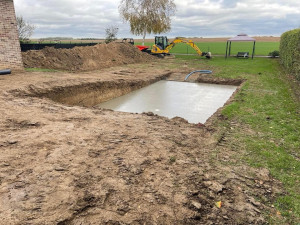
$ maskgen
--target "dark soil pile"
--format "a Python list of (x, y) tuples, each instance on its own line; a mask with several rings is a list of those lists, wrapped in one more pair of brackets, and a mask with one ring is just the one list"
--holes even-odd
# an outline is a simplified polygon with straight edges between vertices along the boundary
[(76, 47), (72, 49), (56, 49), (52, 47), (48, 47), (42, 50), (35, 50), (24, 52), (22, 54), (24, 64), (25, 68), (42, 68), (62, 70), (75, 71), (87, 71), (94, 70), (127, 64), (149, 62), (155, 60), (155, 57), (141, 51), (137, 48), (127, 43), (110, 43), (108, 44), (99, 44), (94, 46), (82, 47)]

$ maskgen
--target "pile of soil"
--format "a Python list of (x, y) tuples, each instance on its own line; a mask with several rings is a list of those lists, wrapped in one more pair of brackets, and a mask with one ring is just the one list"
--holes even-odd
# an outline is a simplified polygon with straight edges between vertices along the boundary
[(156, 59), (156, 58), (146, 53), (142, 52), (134, 46), (128, 43), (115, 43), (114, 42), (107, 44), (99, 44), (94, 46), (80, 47), (76, 47), (72, 49), (56, 49), (52, 47), (47, 47), (41, 50), (33, 50), (22, 53), (23, 61), (25, 68), (41, 68), (62, 70), (75, 71), (88, 71), (117, 66), (125, 64), (138, 63), (143, 63), (152, 61)]

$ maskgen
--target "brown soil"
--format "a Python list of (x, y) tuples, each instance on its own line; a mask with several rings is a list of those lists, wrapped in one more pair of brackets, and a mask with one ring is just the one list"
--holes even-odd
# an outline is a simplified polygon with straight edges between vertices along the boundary
[[(218, 113), (205, 124), (190, 124), (180, 118), (169, 119), (149, 113), (137, 114), (118, 112), (89, 107), (104, 100), (123, 94), (161, 79), (183, 80), (186, 73), (181, 71), (159, 70), (152, 64), (140, 66), (146, 69), (135, 69), (128, 67), (118, 67), (99, 71), (79, 73), (41, 73), (41, 72), (17, 74), (1, 77), (0, 88), (0, 218), (1, 224), (194, 224), (262, 224), (266, 222), (263, 216), (265, 212), (272, 210), (267, 204), (281, 191), (280, 184), (271, 177), (266, 169), (253, 169), (234, 160), (235, 150), (226, 147), (226, 143), (230, 142), (229, 131), (218, 131), (211, 121), (224, 120)], [(213, 82), (232, 83), (232, 82), (211, 77)], [(236, 125), (233, 121), (230, 128), (235, 129)], [(221, 200), (221, 208), (215, 205)], [(194, 81), (201, 78), (194, 77)]]
[(128, 43), (119, 43), (114, 42), (107, 44), (99, 44), (95, 46), (81, 47), (76, 47), (72, 49), (56, 49), (52, 47), (48, 47), (44, 49), (38, 51), (34, 50), (25, 52), (22, 53), (23, 60), (25, 68), (42, 68), (62, 70), (75, 71), (89, 71), (106, 68), (119, 65), (134, 63), (142, 63), (154, 61), (155, 57), (141, 51), (137, 48)]

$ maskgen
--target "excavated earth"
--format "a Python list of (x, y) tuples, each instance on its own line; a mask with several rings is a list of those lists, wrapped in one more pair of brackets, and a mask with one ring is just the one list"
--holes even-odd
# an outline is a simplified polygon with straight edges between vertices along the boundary
[(138, 63), (143, 63), (155, 61), (156, 57), (144, 53), (139, 50), (135, 47), (128, 43), (110, 42), (112, 43), (106, 44), (104, 43), (93, 46), (81, 47), (76, 47), (72, 49), (56, 49), (52, 47), (47, 47), (41, 50), (33, 50), (25, 52), (22, 52), (22, 56), (25, 68), (41, 68), (61, 70), (72, 71), (88, 71), (106, 68), (125, 64)]
[[(117, 67), (113, 69), (82, 73), (55, 73), (27, 72), (0, 77), (0, 113), (0, 218), (1, 224), (261, 224), (265, 222), (263, 213), (271, 208), (257, 200), (262, 198), (271, 199), (279, 192), (280, 184), (271, 178), (268, 171), (264, 169), (255, 169), (230, 163), (221, 165), (218, 161), (230, 161), (231, 150), (224, 148), (214, 136), (217, 131), (209, 122), (205, 124), (190, 124), (180, 118), (169, 119), (149, 113), (137, 114), (118, 112), (93, 108), (95, 104), (113, 97), (118, 96), (162, 79), (183, 80), (185, 73), (179, 71), (155, 70), (153, 65), (145, 69), (137, 69)], [(212, 154), (217, 148), (220, 152), (217, 162)], [(221, 119), (217, 112), (209, 121)], [(221, 207), (217, 207), (216, 203), (221, 201)]]
[[(204, 124), (190, 124), (180, 117), (170, 119), (147, 112), (142, 114), (126, 113), (100, 109), (94, 106), (101, 102), (124, 94), (163, 79), (182, 81), (187, 73), (184, 69), (169, 70), (161, 69), (153, 62), (137, 66), (122, 66), (95, 71), (71, 73), (65, 72), (24, 72), (0, 77), (0, 224), (185, 224), (266, 224), (265, 213), (274, 211), (269, 204), (276, 195), (282, 192), (281, 184), (272, 178), (267, 169), (255, 169), (234, 161), (235, 150), (227, 146), (226, 142), (230, 141), (230, 131), (222, 131), (216, 123), (223, 120), (219, 110)], [(218, 79), (213, 76), (196, 76), (190, 82), (205, 82), (242, 85), (243, 80), (234, 80)], [(73, 64), (72, 70), (82, 70), (88, 68), (81, 65)], [(115, 66), (123, 64), (124, 56)], [(238, 125), (232, 122), (231, 129)], [(73, 51), (62, 50), (69, 53)], [(143, 61), (149, 56), (144, 56)]]

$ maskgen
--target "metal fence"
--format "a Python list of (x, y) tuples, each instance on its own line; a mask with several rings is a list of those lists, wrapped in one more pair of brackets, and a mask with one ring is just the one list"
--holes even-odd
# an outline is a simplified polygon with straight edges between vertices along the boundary
[(35, 44), (21, 43), (21, 51), (24, 52), (30, 50), (40, 50), (46, 47), (53, 47), (58, 49), (62, 48), (69, 49), (80, 46), (93, 46), (99, 43), (67, 43), (65, 44), (61, 43), (57, 43), (39, 44)]

